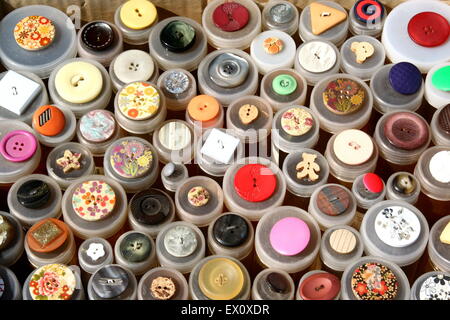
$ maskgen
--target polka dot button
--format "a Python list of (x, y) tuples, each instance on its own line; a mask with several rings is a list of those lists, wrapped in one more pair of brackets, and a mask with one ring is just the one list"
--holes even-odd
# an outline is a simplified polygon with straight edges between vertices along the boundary
[(313, 73), (318, 73), (325, 72), (333, 68), (337, 60), (337, 56), (335, 51), (332, 46), (327, 43), (318, 41), (307, 42), (299, 51), (298, 56), (299, 64), (306, 70)]
[(127, 50), (120, 54), (116, 59), (113, 66), (114, 73), (119, 80), (124, 83), (129, 83), (137, 81), (146, 81), (150, 79), (155, 69), (154, 63), (150, 55), (144, 51), (138, 50)]
[(355, 16), (358, 20), (364, 23), (372, 23), (381, 20), (385, 14), (383, 5), (377, 0), (358, 0), (354, 6), (354, 10)]
[(245, 27), (248, 23), (250, 17), (248, 9), (244, 6), (236, 2), (227, 2), (220, 5), (214, 10), (212, 18), (215, 25), (223, 31), (228, 32), (232, 32), (237, 31)]
[(396, 63), (390, 70), (389, 73), (389, 81), (391, 85), (394, 90), (401, 94), (408, 95), (414, 94), (421, 88), (423, 80), (422, 75), (419, 69), (414, 65), (410, 63), (406, 62)]
[(374, 151), (374, 146), (372, 140), (369, 135), (362, 131), (354, 129), (348, 129), (350, 130), (345, 130), (338, 134), (335, 139), (333, 145), (333, 149), (334, 153), (338, 160), (348, 165), (360, 165), (364, 163), (369, 160), (372, 155)]
[(406, 150), (413, 150), (423, 146), (428, 141), (429, 131), (427, 124), (423, 119), (414, 113), (404, 112), (398, 112), (388, 116), (384, 125), (384, 135), (392, 145), (398, 148)]
[(275, 223), (271, 230), (269, 235), (270, 243), (274, 250), (280, 254), (286, 256), (293, 256), (300, 253), (305, 250), (310, 240), (310, 230), (307, 224), (303, 220), (293, 217), (286, 217)]
[(214, 97), (206, 95), (200, 95), (193, 98), (188, 104), (187, 108), (189, 115), (193, 120), (203, 122), (209, 121), (215, 118), (219, 114), (220, 108), (219, 102)]
[(0, 154), (7, 160), (13, 162), (22, 162), (27, 160), (31, 158), (35, 153), (37, 149), (38, 145), (37, 140), (33, 134), (27, 131), (21, 130), (18, 130), (7, 133), (0, 142)]
[(340, 279), (334, 275), (327, 272), (319, 272), (321, 273), (314, 274), (305, 279), (300, 285), (299, 292), (303, 300), (333, 300), (337, 297), (339, 293), (341, 288)]
[(283, 130), (288, 134), (292, 136), (300, 136), (308, 133), (311, 129), (314, 123), (313, 119), (310, 113), (304, 109), (300, 108), (292, 108), (283, 113), (281, 117), (281, 125)]
[(382, 179), (377, 175), (373, 173), (368, 173), (363, 176), (363, 183), (365, 188), (369, 191), (375, 193), (379, 193), (383, 191), (384, 187), (384, 185)]
[(14, 29), (14, 37), (18, 45), (24, 49), (30, 51), (34, 51), (43, 49), (50, 45), (53, 41), (56, 33), (56, 29), (52, 21), (45, 17), (41, 16), (29, 16), (24, 18), (18, 22)]
[(275, 93), (281, 95), (285, 96), (294, 93), (297, 88), (297, 83), (296, 79), (292, 76), (287, 74), (282, 74), (275, 77), (272, 82), (272, 87)]
[(58, 108), (54, 106), (49, 105), (45, 105), (37, 109), (34, 114), (32, 119), (33, 123), (33, 128), (39, 133), (46, 136), (55, 136), (59, 134), (63, 131), (66, 124), (64, 113)]
[(435, 47), (439, 46), (443, 44), (447, 41), (450, 34), (450, 27), (449, 23), (446, 18), (439, 14), (434, 12), (421, 12), (413, 17), (408, 24), (408, 32), (411, 39), (416, 43), (421, 46), (428, 47)]
[(234, 186), (235, 190), (242, 199), (252, 202), (259, 202), (264, 201), (271, 197), (275, 191), (277, 184), (277, 180), (275, 175), (272, 170), (265, 166), (260, 164), (249, 164), (240, 168), (237, 172), (234, 178)]
[(332, 216), (337, 216), (342, 214), (346, 212), (350, 205), (350, 196), (348, 191), (344, 187), (332, 185), (333, 186), (329, 186), (323, 187), (320, 191), (317, 196), (316, 202), (317, 206), (321, 212), (327, 215)]
[(120, 10), (120, 18), (123, 24), (128, 28), (138, 30), (147, 28), (155, 22), (157, 18), (157, 10), (155, 6), (150, 1), (146, 0), (131, 0), (123, 4)]
[(160, 95), (157, 89), (149, 83), (145, 82), (134, 82), (125, 86), (118, 94), (118, 100), (117, 104), (119, 109), (124, 116), (132, 120), (145, 120), (151, 118), (158, 110), (160, 106)]
[(97, 51), (100, 51), (108, 49), (114, 43), (115, 37), (114, 31), (108, 23), (100, 21), (92, 22), (86, 25), (82, 31), (81, 37), (83, 45), (90, 49)]

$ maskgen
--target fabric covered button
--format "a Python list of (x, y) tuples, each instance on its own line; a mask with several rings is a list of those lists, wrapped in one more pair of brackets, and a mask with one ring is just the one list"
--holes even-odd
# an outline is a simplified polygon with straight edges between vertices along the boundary
[(449, 167), (450, 159), (450, 151), (440, 151), (433, 155), (429, 163), (429, 170), (433, 178), (438, 181), (442, 183), (450, 183), (450, 165)]
[(124, 116), (132, 120), (145, 120), (151, 118), (158, 110), (160, 106), (160, 94), (154, 86), (146, 82), (134, 82), (125, 86), (119, 93), (118, 104), (119, 109)]
[(158, 277), (154, 279), (151, 281), (150, 291), (153, 297), (159, 300), (168, 300), (174, 296), (176, 292), (176, 286), (174, 282), (171, 278), (163, 277)]
[(399, 284), (396, 276), (389, 268), (381, 264), (373, 262), (375, 263), (366, 263), (356, 268), (353, 273), (351, 281), (352, 289), (354, 296), (359, 300), (393, 300), (397, 295), (399, 288)]
[(132, 263), (139, 263), (145, 261), (150, 255), (153, 246), (148, 236), (142, 233), (138, 232), (133, 232), (126, 235), (121, 241), (119, 247), (121, 255), (128, 261)]
[(422, 12), (417, 14), (409, 21), (408, 26), (408, 32), (411, 39), (417, 44), (421, 46), (428, 47), (435, 47), (439, 46), (443, 44), (447, 41), (450, 34), (450, 27), (449, 23), (446, 18), (439, 14), (434, 12)]
[(247, 78), (249, 70), (249, 63), (243, 58), (237, 55), (230, 53), (222, 53), (215, 58), (210, 64), (208, 69), (209, 75), (212, 81), (217, 85), (224, 88), (231, 88), (236, 87), (242, 84)]
[(310, 131), (314, 123), (312, 116), (309, 112), (302, 108), (291, 108), (283, 113), (281, 117), (281, 125), (283, 130), (288, 134), (292, 136), (300, 136), (305, 134)]
[(237, 247), (241, 245), (247, 241), (249, 233), (249, 227), (245, 219), (237, 215), (233, 214), (226, 214), (217, 219), (213, 227), (213, 232), (214, 240), (220, 244), (226, 247)]
[(277, 186), (277, 181), (276, 177), (270, 168), (260, 164), (249, 164), (240, 168), (237, 172), (234, 178), (234, 186), (235, 190), (242, 199), (252, 202), (259, 202), (264, 201), (271, 197)]
[(373, 173), (368, 173), (363, 176), (363, 183), (365, 188), (369, 191), (373, 193), (379, 193), (383, 191), (384, 187), (383, 180), (377, 175)]
[(14, 227), (6, 216), (0, 215), (0, 252), (5, 249), (8, 248), (13, 241), (16, 237), (16, 232)]
[(112, 28), (108, 23), (101, 21), (95, 21), (97, 22), (92, 22), (86, 25), (82, 31), (81, 38), (83, 45), (88, 48), (96, 51), (100, 51), (108, 49), (114, 43), (115, 37), (114, 32)]
[(181, 150), (188, 146), (191, 142), (192, 136), (191, 132), (188, 126), (181, 122), (174, 121), (165, 124), (164, 126), (160, 128), (158, 136), (161, 143), (165, 148), (172, 151), (176, 151)]
[(211, 196), (210, 195), (207, 189), (201, 186), (197, 186), (190, 189), (187, 195), (187, 198), (190, 204), (195, 207), (200, 207), (204, 206), (208, 203)]
[(318, 73), (325, 72), (331, 69), (335, 66), (337, 60), (337, 56), (335, 51), (330, 44), (324, 42), (316, 41), (312, 41), (307, 43), (299, 49), (298, 59), (301, 66), (306, 70), (313, 73)]
[(15, 130), (17, 131), (12, 131), (5, 135), (0, 142), (0, 154), (7, 160), (13, 162), (22, 162), (27, 160), (31, 158), (35, 153), (37, 149), (38, 143), (36, 137), (31, 133), (27, 131), (23, 130)]
[(353, 232), (346, 229), (337, 229), (331, 233), (329, 240), (329, 244), (331, 248), (335, 251), (340, 254), (348, 254), (352, 252), (356, 247), (357, 241), (356, 237)]
[(420, 70), (414, 65), (410, 63), (406, 62), (396, 63), (390, 70), (389, 73), (389, 79), (390, 83), (394, 90), (401, 94), (410, 95), (415, 93), (421, 88), (423, 79)]
[(114, 117), (108, 112), (103, 110), (94, 110), (82, 116), (79, 122), (80, 131), (83, 137), (87, 140), (91, 142), (102, 142), (106, 141), (111, 138), (115, 131), (116, 125)]
[(43, 49), (50, 45), (53, 41), (55, 37), (56, 31), (53, 21), (45, 17), (41, 16), (28, 16), (19, 21), (16, 25), (14, 29), (14, 37), (17, 44), (24, 49), (30, 51), (34, 51)]
[(332, 28), (339, 24), (347, 19), (347, 13), (338, 9), (322, 4), (318, 2), (314, 2), (310, 4), (311, 30), (314, 35), (319, 35)]
[(207, 95), (199, 95), (191, 99), (187, 107), (188, 112), (191, 118), (196, 121), (204, 122), (209, 121), (215, 118), (219, 113), (220, 109), (220, 105), (218, 101), (214, 97)]
[(190, 84), (190, 80), (188, 76), (183, 72), (177, 71), (171, 71), (166, 77), (164, 80), (164, 88), (170, 93), (175, 95), (184, 93), (188, 89)]
[(414, 113), (404, 112), (397, 112), (387, 117), (384, 127), (384, 134), (391, 144), (399, 148), (407, 150), (413, 150), (423, 146), (428, 141), (429, 131), (427, 124), (423, 119)]
[(369, 160), (372, 155), (374, 151), (374, 146), (372, 140), (369, 135), (362, 131), (354, 129), (348, 129), (350, 130), (345, 130), (339, 133), (336, 137), (333, 144), (333, 150), (335, 155), (337, 159), (348, 165), (359, 165), (364, 163)]
[(282, 74), (275, 77), (272, 82), (272, 88), (276, 94), (283, 95), (283, 96), (292, 94), (297, 88), (297, 83), (296, 79), (292, 76), (287, 74)]
[(195, 232), (188, 226), (179, 225), (175, 226), (168, 230), (164, 237), (164, 246), (168, 253), (173, 256), (179, 258), (186, 257), (192, 254), (196, 250), (198, 242)]
[(59, 134), (64, 130), (66, 123), (64, 113), (58, 108), (54, 106), (49, 105), (45, 105), (37, 109), (33, 115), (33, 126), (36, 131), (43, 135), (48, 136), (55, 136)]
[(340, 291), (341, 287), (339, 278), (332, 274), (327, 272), (319, 272), (321, 273), (314, 274), (304, 279), (300, 286), (299, 291), (301, 296), (303, 300), (334, 300), (338, 295)]
[(17, 199), (22, 206), (29, 209), (37, 209), (42, 207), (47, 204), (51, 194), (50, 188), (48, 184), (43, 181), (39, 180), (28, 180), (19, 187), (17, 191)]
[(29, 230), (26, 236), (27, 243), (31, 250), (42, 253), (49, 253), (54, 251), (62, 247), (65, 243), (68, 238), (69, 234), (69, 230), (67, 226), (61, 221), (53, 218), (48, 218), (50, 219), (45, 219), (33, 225)]
[(353, 8), (355, 17), (361, 22), (366, 23), (372, 24), (382, 20), (385, 14), (384, 6), (377, 0), (358, 0), (355, 4)]
[(129, 139), (117, 143), (112, 147), (112, 151), (110, 157), (110, 164), (115, 173), (122, 177), (129, 179), (132, 178), (138, 178), (147, 174), (152, 164), (153, 156), (151, 149), (145, 144), (137, 140)]
[(179, 20), (175, 20), (167, 24), (162, 30), (160, 34), (160, 40), (164, 48), (168, 49), (169, 51), (176, 52), (183, 52), (191, 48), (195, 42), (196, 36), (196, 32), (194, 28), (189, 24)]
[(111, 299), (119, 297), (127, 289), (130, 282), (129, 276), (127, 272), (122, 267), (115, 265), (108, 265), (101, 268), (93, 275), (92, 280), (92, 288), (96, 295), (103, 299)]
[(67, 266), (60, 264), (50, 264), (41, 267), (35, 270), (32, 275), (29, 284), (28, 283), (29, 290), (32, 300), (70, 300), (76, 289), (76, 279), (72, 270)]
[(365, 91), (358, 82), (348, 79), (337, 79), (328, 83), (323, 93), (323, 101), (328, 110), (332, 112), (337, 114), (342, 115), (350, 114), (359, 110), (362, 106), (365, 100)]
[(146, 81), (150, 79), (154, 72), (155, 68), (153, 60), (150, 55), (146, 52), (139, 50), (127, 50), (118, 55), (114, 63), (113, 67), (114, 73), (121, 82), (125, 83), (129, 83), (137, 81)]
[(446, 66), (441, 68), (440, 68), (434, 72), (431, 79), (432, 79), (432, 84), (436, 89), (448, 92), (449, 90), (450, 92), (450, 66)]
[(167, 196), (161, 192), (155, 189), (151, 189), (149, 190), (141, 191), (134, 196), (130, 203), (130, 207), (131, 213), (136, 220), (140, 223), (147, 225), (156, 225), (161, 223), (166, 220), (170, 213), (171, 208), (171, 204)]
[(342, 187), (338, 186), (327, 186), (322, 188), (318, 194), (316, 202), (318, 207), (320, 211), (327, 215), (332, 216), (337, 216), (344, 213), (349, 208), (350, 204), (350, 196), (347, 190)]
[(120, 18), (123, 24), (128, 28), (138, 30), (147, 28), (155, 22), (157, 18), (157, 10), (153, 3), (149, 1), (145, 0), (130, 0), (123, 4), (120, 10)]
[(236, 2), (227, 2), (218, 6), (214, 11), (212, 17), (214, 24), (223, 31), (228, 32), (232, 32), (240, 30), (245, 27), (248, 23), (250, 17), (248, 9), (244, 6)]
[(311, 234), (308, 225), (303, 220), (293, 217), (288, 217), (280, 220), (274, 224), (270, 232), (270, 243), (274, 250), (278, 253), (285, 256), (293, 256), (300, 253), (305, 250), (309, 243)]
[(450, 276), (447, 274), (437, 274), (429, 277), (424, 280), (419, 290), (419, 296), (420, 300), (450, 300)]

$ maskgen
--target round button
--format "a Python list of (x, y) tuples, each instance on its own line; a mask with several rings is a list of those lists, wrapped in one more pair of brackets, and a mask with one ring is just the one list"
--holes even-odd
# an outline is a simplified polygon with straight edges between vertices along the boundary
[(275, 93), (281, 95), (285, 96), (294, 93), (297, 88), (297, 83), (296, 79), (292, 76), (287, 74), (282, 74), (275, 77), (272, 82), (272, 87)]
[(43, 49), (49, 46), (53, 41), (55, 37), (56, 29), (53, 22), (49, 19), (45, 17), (41, 16), (28, 16), (19, 21), (16, 25), (14, 29), (14, 38), (17, 44), (24, 49), (30, 51), (34, 51)]
[(210, 64), (208, 69), (209, 75), (212, 81), (217, 85), (224, 88), (231, 88), (236, 87), (244, 83), (247, 78), (249, 71), (249, 64), (247, 60), (237, 55), (230, 53), (222, 53), (215, 58)]
[(133, 82), (122, 88), (118, 94), (118, 107), (122, 114), (129, 119), (134, 120), (145, 120), (154, 116), (160, 108), (160, 95), (157, 89), (152, 85), (146, 82)]
[(22, 162), (27, 160), (31, 158), (35, 153), (37, 149), (38, 145), (37, 140), (33, 134), (27, 131), (23, 130), (15, 130), (17, 131), (12, 131), (5, 135), (0, 142), (0, 154), (7, 160), (13, 162)]
[(302, 252), (308, 246), (311, 236), (309, 227), (303, 220), (293, 217), (288, 217), (280, 220), (275, 223), (272, 228), (269, 235), (270, 243), (274, 250), (278, 253), (285, 256), (293, 256)]
[(179, 20), (175, 20), (168, 23), (162, 30), (160, 34), (160, 40), (164, 48), (172, 52), (183, 52), (188, 50), (192, 47), (195, 42), (196, 36), (196, 32), (194, 28), (189, 24)]
[(355, 16), (358, 20), (364, 23), (368, 23), (373, 24), (381, 21), (385, 13), (384, 10), (384, 6), (377, 0), (358, 0), (355, 4), (353, 8)]
[(234, 186), (235, 190), (242, 199), (251, 202), (259, 202), (264, 201), (271, 197), (275, 191), (277, 186), (277, 178), (270, 168), (260, 164), (249, 164), (240, 168), (235, 175), (234, 182)]
[(121, 82), (125, 83), (129, 83), (139, 81), (146, 81), (150, 79), (154, 72), (155, 68), (154, 63), (150, 55), (146, 52), (139, 50), (127, 50), (118, 55), (114, 62), (113, 69), (114, 73)]
[(339, 133), (336, 137), (333, 144), (333, 151), (338, 160), (348, 165), (360, 165), (364, 163), (369, 160), (372, 155), (374, 151), (374, 146), (371, 137), (364, 132), (359, 130), (353, 129), (348, 129), (350, 130), (345, 130)]
[(51, 218), (49, 218), (40, 221), (32, 226), (28, 231), (26, 236), (26, 240), (28, 245), (33, 252), (46, 253), (50, 253), (62, 247), (66, 242), (69, 236), (70, 232), (68, 228), (65, 223), (59, 220)]
[(328, 110), (336, 114), (341, 115), (345, 115), (353, 113), (359, 110), (362, 106), (365, 100), (365, 91), (359, 83), (355, 81), (348, 79), (337, 79), (328, 83), (323, 93), (323, 101)]
[(35, 270), (28, 285), (29, 290), (32, 300), (70, 300), (76, 289), (76, 278), (72, 270), (67, 266), (60, 264), (50, 264), (41, 267)]
[(97, 221), (105, 218), (113, 212), (116, 201), (116, 196), (114, 190), (106, 182), (95, 180), (93, 181), (86, 181), (79, 185), (75, 190), (72, 197), (72, 206), (77, 215), (82, 219), (88, 221)]
[(171, 177), (176, 171), (176, 165), (174, 163), (170, 162), (167, 164), (166, 164), (162, 170), (162, 176), (167, 177)]
[(393, 272), (387, 267), (379, 263), (372, 262), (374, 263), (366, 263), (356, 268), (353, 273), (351, 281), (352, 290), (355, 297), (359, 300), (393, 300), (397, 296), (399, 285), (397, 278)]
[(213, 227), (213, 234), (215, 241), (222, 245), (226, 247), (237, 247), (243, 244), (247, 241), (249, 234), (249, 227), (245, 219), (237, 215), (233, 214), (226, 214), (217, 219)]
[(164, 237), (164, 246), (168, 253), (173, 256), (179, 258), (186, 257), (194, 253), (197, 247), (198, 243), (196, 234), (193, 229), (187, 226), (180, 225), (172, 227), (168, 230)]
[(206, 262), (200, 269), (198, 277), (198, 282), (200, 289), (205, 296), (213, 300), (230, 300), (236, 297), (242, 291), (244, 284), (244, 276), (243, 272), (238, 264), (231, 260), (226, 258), (215, 258)]
[(320, 73), (325, 72), (331, 69), (335, 66), (337, 60), (337, 56), (335, 51), (331, 45), (327, 43), (318, 41), (312, 41), (303, 45), (299, 51), (298, 55), (298, 59), (300, 64), (302, 68), (309, 72), (316, 73)]
[(112, 137), (115, 131), (116, 127), (115, 120), (111, 113), (104, 110), (94, 110), (82, 116), (79, 122), (79, 127), (82, 137), (91, 142), (102, 142), (106, 141)]
[(220, 108), (219, 102), (215, 98), (211, 96), (205, 95), (199, 95), (190, 100), (187, 109), (189, 114), (192, 119), (197, 121), (204, 122), (209, 121), (215, 118), (219, 114)]
[(417, 14), (409, 21), (408, 26), (408, 32), (411, 39), (417, 44), (421, 46), (428, 47), (435, 47), (439, 46), (443, 44), (447, 41), (450, 34), (450, 27), (449, 23), (446, 18), (439, 14), (434, 12), (422, 12)]
[(340, 254), (348, 254), (352, 252), (356, 248), (357, 240), (355, 235), (350, 231), (346, 229), (337, 229), (331, 233), (329, 240), (329, 244), (332, 249), (336, 252)]
[(291, 108), (283, 113), (281, 117), (281, 125), (283, 130), (288, 134), (292, 136), (300, 136), (305, 134), (310, 131), (314, 123), (314, 121), (310, 113), (304, 109), (300, 108)]
[(333, 185), (324, 187), (320, 190), (317, 196), (316, 203), (320, 211), (327, 215), (332, 216), (337, 216), (342, 214), (346, 212), (350, 205), (351, 198), (348, 191), (343, 187)]
[(211, 196), (207, 189), (201, 186), (195, 186), (189, 190), (187, 195), (187, 199), (190, 204), (195, 207), (201, 207), (206, 205), (209, 201)]
[(148, 173), (152, 165), (153, 159), (153, 155), (149, 146), (137, 140), (127, 139), (116, 143), (112, 146), (110, 158), (110, 164), (115, 173), (124, 178), (129, 179), (142, 177)]
[(399, 193), (405, 195), (409, 195), (413, 193), (416, 189), (416, 182), (414, 176), (405, 173), (401, 173), (396, 176), (393, 180), (392, 185), (394, 190)]
[(272, 272), (266, 275), (265, 282), (270, 291), (281, 294), (285, 294), (289, 292), (290, 286), (289, 282), (283, 274), (276, 272)]
[(156, 21), (157, 17), (157, 10), (153, 3), (147, 0), (130, 0), (123, 4), (120, 10), (120, 19), (123, 24), (128, 28), (137, 30), (144, 29), (152, 25)]
[(433, 178), (439, 182), (444, 183), (450, 183), (450, 165), (449, 167), (450, 159), (450, 151), (440, 151), (433, 155), (429, 163), (429, 170)]
[(369, 192), (376, 193), (380, 193), (382, 192), (384, 188), (384, 184), (382, 179), (377, 175), (373, 173), (366, 173), (363, 177), (363, 182), (364, 186)]
[(429, 131), (427, 124), (423, 119), (414, 113), (404, 112), (398, 112), (388, 116), (384, 125), (384, 134), (391, 144), (398, 148), (408, 150), (413, 150), (423, 146), (428, 141)]
[(54, 106), (49, 105), (45, 105), (37, 109), (33, 115), (33, 128), (39, 133), (45, 136), (55, 136), (59, 134), (64, 130), (66, 123), (64, 113), (58, 108)]
[(86, 25), (81, 32), (81, 37), (83, 45), (88, 48), (97, 51), (102, 51), (108, 49), (114, 43), (115, 37), (114, 31), (108, 23), (101, 21), (93, 22)]
[(339, 278), (332, 274), (327, 272), (320, 272), (312, 275), (303, 280), (300, 286), (299, 291), (301, 296), (303, 300), (334, 300), (338, 295), (340, 291), (341, 287)]
[(442, 274), (437, 274), (427, 277), (423, 282), (420, 288), (419, 295), (420, 300), (449, 300), (450, 294), (450, 277), (447, 272)]
[(189, 88), (190, 84), (190, 80), (188, 76), (188, 75), (183, 72), (179, 71), (170, 71), (164, 80), (164, 87), (166, 91), (172, 94), (176, 95), (184, 93)]
[(432, 84), (436, 89), (447, 92), (450, 91), (450, 66), (446, 66), (441, 68), (440, 68), (433, 73), (431, 80)]
[(294, 9), (289, 5), (282, 3), (274, 5), (269, 11), (269, 14), (272, 21), (278, 24), (287, 24), (291, 22), (294, 19), (295, 15)]
[(162, 192), (155, 189), (151, 189), (137, 193), (132, 199), (130, 203), (130, 209), (133, 216), (138, 222), (147, 225), (156, 225), (160, 224), (166, 220), (170, 213), (172, 206), (167, 196)]
[(250, 16), (248, 9), (244, 6), (236, 2), (227, 2), (218, 6), (214, 11), (212, 17), (214, 24), (223, 31), (228, 32), (232, 32), (240, 30), (245, 27), (248, 23)]
[(158, 277), (154, 279), (151, 281), (150, 291), (153, 297), (159, 300), (168, 300), (174, 296), (176, 292), (176, 286), (174, 282), (171, 278), (163, 277)]
[(138, 232), (133, 232), (126, 235), (121, 241), (119, 246), (120, 252), (123, 258), (129, 262), (134, 263), (139, 263), (145, 261), (149, 257), (153, 247), (151, 241), (148, 236), (142, 233)]
[(16, 231), (14, 227), (10, 222), (8, 218), (5, 216), (0, 215), (0, 252), (5, 249), (9, 247), (11, 243), (12, 244), (16, 237)]
[(42, 207), (47, 204), (50, 198), (51, 193), (49, 185), (43, 181), (39, 180), (28, 180), (19, 187), (17, 191), (17, 199), (20, 204), (26, 208), (31, 209), (37, 209)]
[(83, 61), (78, 61), (74, 62), (70, 62), (59, 69), (55, 77), (54, 83), (57, 93), (65, 100), (71, 103), (78, 104), (88, 103), (96, 99), (101, 92), (103, 87), (103, 81), (102, 74), (98, 68), (94, 65)]
[(176, 151), (181, 150), (187, 147), (191, 144), (192, 135), (190, 130), (188, 126), (181, 122), (176, 121), (172, 121), (167, 123), (159, 129), (159, 135), (158, 133), (159, 140), (163, 147), (167, 149), (172, 151)]
[(394, 90), (401, 94), (408, 95), (414, 94), (421, 88), (423, 80), (420, 70), (414, 65), (410, 63), (406, 62), (401, 62), (393, 65), (389, 72), (389, 81), (391, 85)]
[(101, 268), (93, 275), (92, 280), (92, 288), (96, 295), (103, 299), (111, 299), (119, 297), (123, 293), (125, 292), (128, 287), (130, 281), (128, 273), (121, 267), (116, 265), (108, 265)]

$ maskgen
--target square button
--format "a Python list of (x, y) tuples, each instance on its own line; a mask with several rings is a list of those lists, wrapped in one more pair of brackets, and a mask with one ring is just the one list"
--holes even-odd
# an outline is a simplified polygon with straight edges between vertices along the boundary
[(41, 89), (40, 84), (14, 71), (8, 71), (4, 77), (0, 81), (0, 95), (2, 98), (0, 102), (0, 106), (20, 116), (27, 108), (36, 96), (40, 93)]
[(237, 147), (240, 142), (240, 140), (220, 130), (216, 129), (212, 129), (203, 146), (201, 150), (201, 153), (213, 159), (219, 163), (225, 164), (229, 164)]

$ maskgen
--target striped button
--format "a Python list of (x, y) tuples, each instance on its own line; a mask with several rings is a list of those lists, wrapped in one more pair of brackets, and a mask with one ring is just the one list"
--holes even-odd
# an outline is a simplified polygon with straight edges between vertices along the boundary
[(357, 240), (353, 232), (346, 229), (337, 229), (330, 234), (329, 243), (332, 249), (338, 253), (342, 254), (346, 254), (350, 253), (355, 249)]

